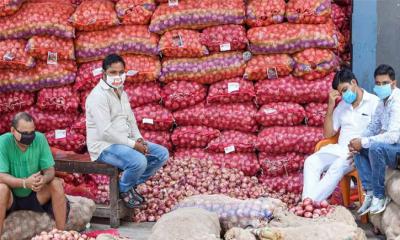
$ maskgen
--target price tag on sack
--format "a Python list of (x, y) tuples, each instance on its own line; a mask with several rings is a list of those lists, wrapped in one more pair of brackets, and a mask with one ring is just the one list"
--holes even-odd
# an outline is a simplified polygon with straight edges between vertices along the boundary
[(153, 125), (154, 124), (154, 120), (149, 118), (143, 118), (142, 122), (144, 123), (142, 124), (148, 124)]
[(5, 61), (12, 61), (15, 57), (13, 53), (9, 52), (8, 52), (4, 54), (3, 59)]
[(51, 51), (48, 52), (47, 63), (49, 65), (56, 65), (58, 62), (58, 57), (57, 52), (49, 52)]
[(226, 51), (230, 51), (231, 49), (231, 44), (229, 43), (223, 43), (225, 44), (220, 44), (220, 51), (222, 52)]
[(177, 6), (179, 5), (179, 1), (177, 0), (168, 0), (168, 4), (170, 7)]
[(272, 114), (277, 113), (277, 110), (272, 108), (266, 108), (268, 109), (264, 109), (264, 113), (268, 115), (268, 114)]
[(179, 47), (183, 47), (184, 45), (183, 39), (182, 38), (180, 34), (179, 34), (173, 37), (173, 39), (174, 43)]
[(267, 71), (267, 78), (270, 79), (277, 79), (278, 77), (278, 75), (276, 67), (272, 67), (274, 68), (268, 68)]
[(55, 139), (59, 139), (66, 138), (67, 133), (66, 130), (55, 130)]
[(93, 76), (97, 76), (103, 73), (103, 69), (101, 68), (97, 68), (92, 71)]
[(230, 152), (235, 152), (235, 146), (233, 145), (229, 146), (224, 148), (225, 154), (232, 153)]
[(138, 71), (134, 70), (128, 70), (126, 74), (126, 76), (134, 76), (138, 74)]
[(232, 82), (228, 83), (228, 93), (231, 93), (239, 90), (240, 88), (240, 84), (237, 82)]

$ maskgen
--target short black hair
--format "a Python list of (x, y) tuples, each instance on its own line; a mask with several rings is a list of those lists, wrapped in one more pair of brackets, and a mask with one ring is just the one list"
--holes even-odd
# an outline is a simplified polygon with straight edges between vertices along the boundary
[(385, 64), (380, 64), (376, 69), (374, 73), (374, 76), (375, 78), (380, 75), (388, 75), (391, 80), (394, 81), (395, 79), (395, 72), (393, 68), (389, 65)]
[(125, 68), (125, 62), (123, 58), (119, 55), (115, 54), (110, 54), (103, 60), (102, 67), (105, 72), (112, 64), (117, 63), (122, 63)]
[(344, 68), (339, 71), (337, 71), (332, 82), (332, 88), (336, 90), (338, 89), (339, 84), (344, 83), (351, 83), (352, 79), (356, 80), (356, 81), (358, 85), (358, 82), (354, 74), (351, 70), (347, 68)]
[(14, 127), (16, 129), (20, 120), (22, 119), (28, 122), (33, 122), (34, 120), (32, 116), (30, 114), (26, 112), (20, 112), (16, 114), (13, 118), (11, 122), (12, 127)]

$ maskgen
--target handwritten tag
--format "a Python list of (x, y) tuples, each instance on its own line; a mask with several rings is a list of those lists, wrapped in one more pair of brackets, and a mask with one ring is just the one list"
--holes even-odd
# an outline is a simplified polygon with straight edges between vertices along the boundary
[(170, 7), (177, 6), (179, 5), (179, 1), (177, 0), (168, 0), (168, 4)]
[(13, 53), (9, 52), (8, 51), (5, 55), (4, 53), (3, 60), (6, 61), (12, 61), (15, 57)]
[(144, 123), (142, 124), (148, 124), (153, 125), (154, 124), (154, 120), (149, 118), (143, 118), (142, 122)]
[(268, 114), (272, 114), (277, 113), (277, 110), (272, 108), (266, 108), (268, 109), (264, 109), (264, 113), (268, 115)]
[(238, 91), (240, 88), (240, 84), (237, 82), (231, 82), (229, 83), (228, 84), (228, 93), (233, 93), (231, 92)]
[(93, 76), (97, 76), (103, 73), (103, 69), (101, 68), (97, 68), (92, 71)]
[(268, 79), (274, 79), (278, 78), (278, 75), (276, 67), (272, 67), (274, 68), (268, 68), (267, 71), (267, 75)]
[(235, 146), (233, 145), (229, 146), (224, 148), (225, 154), (232, 153), (230, 152), (235, 152)]
[(134, 76), (138, 74), (138, 71), (134, 70), (128, 70), (126, 74), (126, 76)]
[(59, 139), (66, 138), (67, 132), (66, 134), (66, 130), (55, 130), (55, 139)]
[(226, 51), (230, 51), (231, 49), (231, 44), (229, 43), (223, 43), (225, 44), (220, 44), (220, 51), (222, 52)]
[(184, 45), (183, 39), (182, 38), (180, 34), (179, 34), (175, 36), (174, 35), (173, 40), (178, 47), (183, 47)]
[(49, 52), (51, 51), (48, 52), (47, 63), (49, 65), (56, 65), (58, 62), (58, 57), (57, 52)]

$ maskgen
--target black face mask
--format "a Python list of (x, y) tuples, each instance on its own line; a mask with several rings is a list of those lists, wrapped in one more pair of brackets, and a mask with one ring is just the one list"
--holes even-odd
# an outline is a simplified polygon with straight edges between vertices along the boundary
[(36, 137), (35, 132), (28, 133), (24, 132), (21, 132), (16, 129), (17, 132), (21, 134), (21, 138), (18, 142), (25, 145), (31, 145), (33, 142), (35, 138)]

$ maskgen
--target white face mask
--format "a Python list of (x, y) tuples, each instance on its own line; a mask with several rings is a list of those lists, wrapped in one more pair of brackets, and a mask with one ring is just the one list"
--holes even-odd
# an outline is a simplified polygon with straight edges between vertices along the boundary
[(126, 75), (125, 73), (119, 76), (112, 76), (106, 75), (106, 83), (113, 88), (119, 88), (123, 87), (124, 83), (126, 79)]

